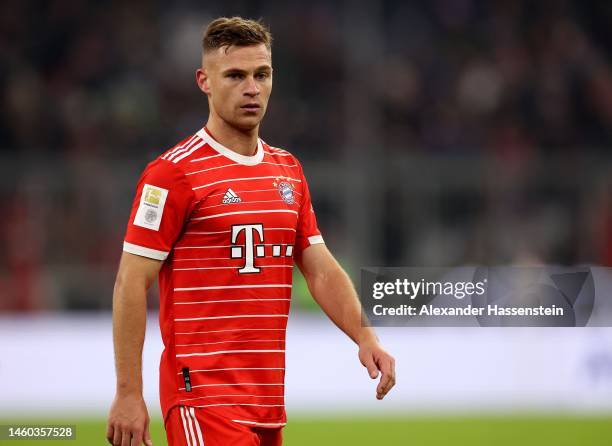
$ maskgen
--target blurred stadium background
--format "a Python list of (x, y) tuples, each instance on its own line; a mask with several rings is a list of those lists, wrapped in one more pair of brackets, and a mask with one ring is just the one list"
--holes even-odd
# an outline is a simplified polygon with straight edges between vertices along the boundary
[[(137, 178), (147, 162), (206, 122), (207, 102), (195, 85), (193, 71), (199, 62), (201, 27), (220, 14), (263, 18), (273, 33), (274, 90), (261, 133), (264, 140), (294, 153), (303, 161), (323, 237), (356, 281), (361, 266), (442, 266), (536, 262), (612, 266), (612, 3), (596, 1), (478, 1), (474, 0), (301, 2), (241, 1), (128, 2), (28, 1), (4, 0), (0, 5), (0, 422), (60, 422), (78, 425), (76, 444), (103, 444), (107, 412), (114, 394), (111, 312), (112, 290), (125, 226)], [(318, 310), (296, 275), (287, 360), (287, 444), (443, 444), (606, 445), (612, 443), (612, 329), (379, 329), (380, 338), (398, 360), (398, 385), (383, 402), (374, 400), (374, 385), (358, 363), (354, 346)], [(158, 291), (152, 290), (144, 357), (146, 398), (153, 419), (154, 444), (165, 444), (157, 397), (157, 370), (161, 343), (157, 326)]]

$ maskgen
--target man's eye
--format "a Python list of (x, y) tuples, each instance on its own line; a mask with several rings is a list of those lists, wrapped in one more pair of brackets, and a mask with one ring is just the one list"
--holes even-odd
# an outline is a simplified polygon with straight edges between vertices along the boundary
[(231, 73), (226, 76), (232, 79), (239, 79), (243, 76), (239, 73)]
[(263, 79), (262, 80), (267, 78), (269, 76), (268, 73), (259, 73), (255, 76), (259, 79)]

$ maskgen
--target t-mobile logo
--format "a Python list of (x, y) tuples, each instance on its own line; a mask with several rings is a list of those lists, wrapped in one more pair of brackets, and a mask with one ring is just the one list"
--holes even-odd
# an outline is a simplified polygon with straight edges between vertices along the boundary
[[(238, 236), (241, 231), (245, 231), (244, 255), (242, 246), (231, 246), (231, 258), (245, 258), (245, 263), (243, 267), (237, 271), (240, 273), (256, 273), (260, 272), (260, 268), (254, 266), (255, 253), (259, 257), (264, 257), (264, 245), (263, 224), (248, 224), (246, 225), (233, 225), (232, 229), (231, 244), (236, 244)], [(259, 236), (260, 244), (255, 245), (254, 235), (255, 231)]]
[[(266, 252), (264, 241), (264, 231), (263, 224), (247, 224), (243, 225), (233, 225), (231, 233), (231, 259), (244, 258), (245, 260), (244, 266), (237, 271), (240, 273), (259, 273), (261, 268), (255, 266), (255, 258), (265, 256)], [(273, 257), (292, 257), (293, 253), (293, 244), (271, 244), (271, 251), (267, 253)], [(238, 236), (244, 230), (244, 245), (238, 242)], [(256, 239), (256, 233), (258, 236), (258, 242)]]

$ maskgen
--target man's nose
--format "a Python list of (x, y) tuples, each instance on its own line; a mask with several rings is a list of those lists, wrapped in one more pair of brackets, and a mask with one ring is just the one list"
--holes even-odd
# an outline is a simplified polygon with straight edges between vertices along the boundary
[(251, 96), (255, 96), (259, 94), (260, 92), (258, 85), (254, 78), (249, 76), (246, 80), (247, 84), (246, 85), (245, 94)]

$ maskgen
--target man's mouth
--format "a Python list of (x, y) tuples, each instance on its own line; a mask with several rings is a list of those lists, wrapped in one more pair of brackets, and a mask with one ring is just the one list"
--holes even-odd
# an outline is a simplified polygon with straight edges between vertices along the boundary
[(259, 104), (253, 103), (251, 104), (246, 104), (240, 107), (242, 108), (242, 109), (250, 111), (256, 111), (260, 109), (261, 108)]

